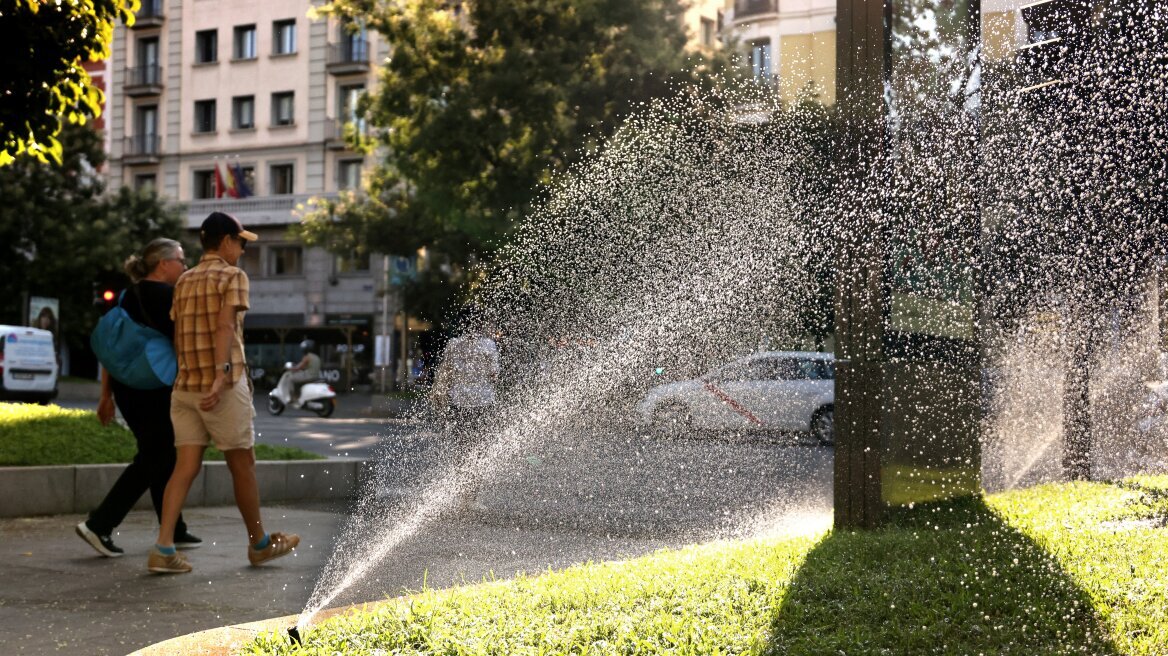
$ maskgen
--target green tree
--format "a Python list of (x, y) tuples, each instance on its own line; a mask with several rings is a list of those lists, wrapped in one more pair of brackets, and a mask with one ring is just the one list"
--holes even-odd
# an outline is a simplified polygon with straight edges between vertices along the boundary
[(26, 155), (43, 161), (61, 162), (62, 146), (57, 137), (64, 124), (84, 124), (88, 118), (100, 115), (105, 96), (83, 68), (84, 61), (100, 61), (109, 57), (115, 21), (119, 19), (131, 26), (139, 0), (94, 0), (62, 2), (47, 2), (43, 0), (0, 0), (0, 61), (4, 62), (0, 85), (0, 167), (11, 164), (17, 156)]
[(455, 278), (471, 262), (488, 258), (516, 220), (525, 215), (558, 176), (595, 149), (632, 113), (652, 99), (682, 93), (693, 85), (709, 85), (714, 73), (725, 67), (724, 55), (708, 56), (686, 50), (682, 0), (480, 0), (462, 5), (462, 12), (439, 0), (335, 0), (320, 11), (378, 31), (392, 46), (392, 55), (382, 66), (378, 88), (361, 105), (375, 130), (364, 146), (380, 146), (386, 157), (367, 181), (365, 192), (311, 205), (298, 232), (304, 241), (343, 252), (353, 249), (405, 254), (423, 246), (450, 257)]
[(68, 126), (59, 135), (63, 146), (61, 166), (46, 164), (25, 157), (0, 170), (0, 282), (0, 323), (20, 323), (24, 293), (60, 298), (62, 343), (83, 348), (98, 314), (92, 306), (92, 281), (99, 275), (120, 271), (125, 257), (154, 237), (181, 238), (183, 225), (176, 207), (168, 206), (152, 192), (138, 192), (125, 187), (110, 195), (104, 195), (104, 185), (98, 170), (104, 159), (100, 135), (83, 126)]

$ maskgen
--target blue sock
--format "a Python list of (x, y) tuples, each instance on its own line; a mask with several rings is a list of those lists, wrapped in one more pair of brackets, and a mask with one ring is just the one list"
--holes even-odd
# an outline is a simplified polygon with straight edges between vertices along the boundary
[(271, 543), (270, 535), (265, 533), (264, 537), (261, 540), (254, 544), (252, 548), (258, 551), (266, 548)]
[(173, 555), (176, 553), (176, 549), (174, 546), (166, 547), (156, 544), (155, 547), (158, 551), (164, 555)]

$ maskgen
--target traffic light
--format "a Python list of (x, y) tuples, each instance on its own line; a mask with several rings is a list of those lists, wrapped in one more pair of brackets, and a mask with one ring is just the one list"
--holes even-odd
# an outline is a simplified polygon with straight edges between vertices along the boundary
[(1043, 96), (1057, 88), (1075, 81), (1074, 62), (1091, 36), (1091, 26), (1094, 16), (1094, 3), (1090, 0), (1039, 0), (1021, 7), (1021, 14), (1027, 30), (1027, 43), (1019, 48), (1017, 59), (1021, 76), (1019, 93), (1029, 97)]
[(95, 280), (92, 284), (93, 294), (93, 305), (99, 312), (103, 314), (117, 304), (118, 294), (118, 290), (115, 285), (105, 282)]

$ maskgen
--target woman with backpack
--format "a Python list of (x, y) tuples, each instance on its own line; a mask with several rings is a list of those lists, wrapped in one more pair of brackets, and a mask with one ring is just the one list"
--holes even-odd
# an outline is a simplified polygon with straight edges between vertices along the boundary
[[(103, 369), (101, 397), (97, 409), (98, 418), (104, 426), (114, 419), (114, 403), (137, 440), (137, 453), (97, 508), (76, 527), (77, 534), (104, 557), (119, 557), (124, 551), (113, 543), (111, 535), (145, 491), (149, 490), (156, 515), (160, 515), (164, 490), (174, 468), (176, 459), (174, 432), (170, 417), (172, 387), (161, 382), (146, 386), (137, 379), (131, 385), (110, 374), (109, 369), (120, 370), (115, 365)], [(152, 241), (139, 253), (129, 256), (123, 267), (132, 282), (119, 299), (119, 306), (134, 323), (154, 329), (172, 341), (174, 336), (174, 324), (170, 317), (174, 286), (186, 268), (182, 244), (170, 239), (160, 238)], [(201, 540), (188, 532), (181, 515), (175, 529), (175, 543), (178, 548), (194, 548), (201, 545)]]

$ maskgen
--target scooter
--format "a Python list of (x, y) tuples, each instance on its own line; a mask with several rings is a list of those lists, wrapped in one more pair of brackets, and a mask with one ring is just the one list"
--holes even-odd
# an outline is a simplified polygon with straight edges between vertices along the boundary
[(291, 402), (293, 389), (293, 384), (290, 378), (292, 363), (285, 363), (285, 371), (276, 387), (269, 393), (268, 402), (268, 409), (271, 414), (278, 416), (290, 405), (295, 408), (303, 408), (314, 412), (323, 419), (332, 415), (336, 406), (336, 393), (332, 386), (322, 381), (318, 381), (306, 383), (300, 388), (299, 397), (295, 403)]

